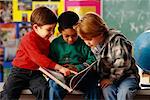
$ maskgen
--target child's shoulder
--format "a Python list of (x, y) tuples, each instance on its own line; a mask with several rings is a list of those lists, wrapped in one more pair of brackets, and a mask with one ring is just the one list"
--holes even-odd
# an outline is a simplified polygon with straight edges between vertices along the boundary
[(123, 42), (131, 46), (132, 45), (130, 41), (128, 39), (121, 31), (112, 29), (112, 30), (109, 31), (109, 39), (106, 41), (110, 41), (112, 43), (118, 43), (118, 41)]
[(77, 41), (78, 45), (79, 43), (83, 45), (87, 46), (84, 41), (85, 40), (83, 40), (79, 37), (78, 37)]
[(32, 34), (30, 33), (32, 32), (28, 32), (23, 36), (21, 38), (22, 42), (24, 39), (25, 41), (29, 40)]
[(84, 39), (83, 41), (79, 36), (76, 42), (76, 45), (84, 48), (89, 48), (91, 47), (87, 46), (85, 42), (84, 43)]
[(83, 40), (79, 37), (78, 36), (77, 42), (79, 42), (85, 44), (84, 40)]
[(60, 36), (55, 37), (51, 43), (61, 43), (59, 42), (63, 41), (62, 35), (58, 35)]
[(111, 29), (109, 31), (109, 40), (112, 40), (123, 39), (127, 40), (126, 36), (120, 31), (119, 30)]

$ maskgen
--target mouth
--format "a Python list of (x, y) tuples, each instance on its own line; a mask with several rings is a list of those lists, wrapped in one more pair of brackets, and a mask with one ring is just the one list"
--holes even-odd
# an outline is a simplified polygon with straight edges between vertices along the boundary
[(73, 44), (73, 42), (69, 42), (68, 44)]
[(51, 34), (49, 36), (48, 34), (45, 38), (45, 39), (49, 39), (54, 35)]
[(73, 40), (72, 42), (68, 42), (68, 44), (73, 44), (74, 42)]

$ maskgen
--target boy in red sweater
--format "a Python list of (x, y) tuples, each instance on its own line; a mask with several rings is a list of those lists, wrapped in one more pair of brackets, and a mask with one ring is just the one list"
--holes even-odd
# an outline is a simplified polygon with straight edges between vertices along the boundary
[(50, 46), (49, 38), (53, 35), (55, 27), (57, 22), (57, 18), (55, 14), (49, 9), (45, 7), (40, 7), (36, 9), (35, 9), (31, 15), (30, 21), (31, 21), (32, 28), (33, 30), (32, 31), (28, 33), (23, 37), (22, 38), (15, 57), (12, 63), (13, 64), (13, 68), (12, 68), (9, 76), (4, 86), (4, 90), (0, 94), (0, 100), (18, 100), (20, 96), (21, 91), (24, 89), (29, 88), (34, 96), (36, 97), (36, 100), (47, 100), (48, 98), (48, 90), (49, 90), (47, 82), (40, 71), (38, 70), (39, 66), (49, 68), (56, 70), (57, 70), (66, 76), (70, 74), (70, 70), (62, 66), (57, 64), (47, 57), (49, 53), (49, 44)]

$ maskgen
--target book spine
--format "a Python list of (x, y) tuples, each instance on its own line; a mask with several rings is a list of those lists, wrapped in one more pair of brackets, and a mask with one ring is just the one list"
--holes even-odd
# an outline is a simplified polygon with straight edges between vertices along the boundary
[(73, 91), (74, 90), (70, 88), (65, 84), (56, 78), (47, 71), (45, 71), (47, 70), (41, 67), (38, 69), (46, 75), (53, 80), (58, 84), (69, 92), (69, 93)]

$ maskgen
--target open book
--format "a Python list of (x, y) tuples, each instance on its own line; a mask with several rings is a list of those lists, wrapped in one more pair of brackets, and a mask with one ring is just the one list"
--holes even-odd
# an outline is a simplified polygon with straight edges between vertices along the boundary
[[(87, 66), (84, 70), (81, 71), (77, 74), (72, 77), (69, 83), (69, 86), (65, 84), (64, 76), (60, 73), (55, 71), (53, 71), (49, 69), (43, 68), (45, 67), (41, 67), (38, 69), (42, 72), (57, 83), (58, 84), (65, 89), (70, 93), (71, 92), (75, 92), (76, 94), (75, 88), (76, 90), (76, 88), (82, 80), (87, 74), (91, 69), (99, 60), (100, 63), (101, 57), (100, 57), (90, 65), (87, 64), (88, 68)], [(112, 39), (113, 38), (116, 36), (120, 35), (121, 34), (117, 34), (113, 36), (106, 42), (105, 43), (101, 48), (99, 52), (99, 54), (101, 53), (106, 46)]]
[(92, 67), (96, 64), (97, 60), (90, 65), (86, 64), (89, 66), (87, 67), (86, 68), (75, 75), (70, 79), (69, 85), (70, 86), (66, 85), (65, 77), (59, 72), (52, 70), (42, 67), (41, 67), (38, 69), (42, 72), (57, 83), (58, 84), (65, 89), (70, 93), (73, 92), (77, 92), (75, 90), (76, 88), (82, 80), (87, 74)]

